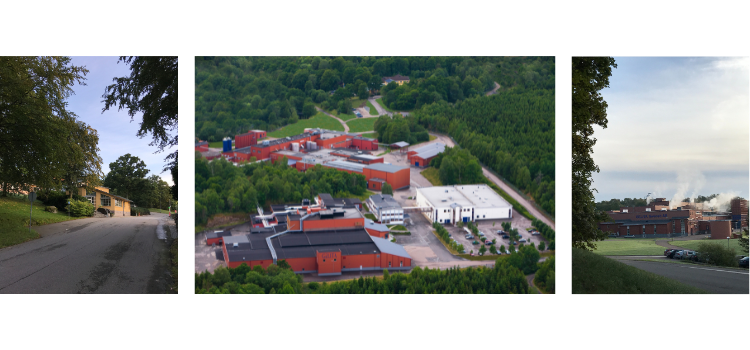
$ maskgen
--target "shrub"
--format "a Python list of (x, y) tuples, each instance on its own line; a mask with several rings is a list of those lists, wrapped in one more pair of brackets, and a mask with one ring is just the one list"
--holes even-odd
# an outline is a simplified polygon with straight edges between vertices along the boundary
[(550, 250), (555, 250), (555, 242), (554, 240), (550, 242), (548, 248)]
[(72, 200), (70, 206), (69, 211), (72, 216), (78, 217), (85, 216), (89, 216), (93, 213), (94, 209), (93, 205), (87, 200), (79, 201), (81, 200)]
[(138, 207), (136, 208), (131, 208), (131, 216), (137, 216), (139, 213), (142, 217), (142, 215), (150, 215), (150, 210), (147, 208)]
[[(38, 197), (46, 206), (55, 206), (59, 210), (66, 210), (68, 204), (69, 196), (65, 192), (59, 191), (47, 191), (45, 192), (41, 192)], [(77, 194), (73, 194), (72, 200), (83, 201), (87, 201), (86, 198), (81, 196)]]
[(544, 241), (541, 241), (538, 246), (539, 251), (543, 251), (545, 249), (545, 245)]
[(726, 247), (722, 244), (706, 242), (700, 242), (697, 251), (700, 252), (701, 260), (714, 265), (730, 267), (738, 267), (738, 261), (735, 256), (736, 254), (735, 249)]
[(501, 251), (499, 252), (506, 253), (506, 249), (504, 245), (501, 245), (499, 249)]

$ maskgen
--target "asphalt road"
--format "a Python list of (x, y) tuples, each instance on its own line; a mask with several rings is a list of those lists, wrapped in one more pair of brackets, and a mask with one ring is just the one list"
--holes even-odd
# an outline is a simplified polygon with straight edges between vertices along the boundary
[(685, 264), (653, 262), (647, 261), (632, 260), (624, 258), (617, 258), (616, 260), (631, 266), (666, 277), (676, 280), (682, 283), (702, 289), (710, 293), (721, 294), (749, 294), (749, 275), (747, 270), (730, 269), (718, 267), (706, 266), (693, 266)]
[(173, 222), (164, 214), (154, 214), (149, 216), (135, 217), (89, 218), (36, 227), (42, 238), (0, 250), (0, 293), (167, 293), (171, 282), (169, 271), (169, 246), (166, 239), (159, 239), (158, 236), (176, 238), (176, 232)]

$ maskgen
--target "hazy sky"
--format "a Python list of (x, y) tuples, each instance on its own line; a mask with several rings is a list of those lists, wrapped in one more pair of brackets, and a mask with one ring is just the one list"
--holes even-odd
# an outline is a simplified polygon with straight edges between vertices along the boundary
[(71, 64), (77, 66), (85, 66), (89, 71), (86, 77), (86, 86), (76, 85), (72, 88), (76, 94), (68, 98), (68, 109), (77, 114), (79, 119), (97, 130), (99, 137), (100, 156), (103, 160), (102, 170), (106, 176), (109, 171), (109, 163), (114, 162), (121, 156), (127, 153), (138, 157), (144, 161), (150, 171), (147, 176), (158, 175), (172, 186), (171, 172), (162, 172), (165, 156), (173, 150), (155, 154), (158, 148), (147, 145), (153, 140), (150, 135), (141, 139), (136, 136), (143, 115), (139, 112), (132, 121), (126, 109), (118, 111), (116, 107), (112, 107), (102, 114), (104, 105), (102, 96), (105, 92), (105, 87), (113, 83), (113, 77), (124, 77), (130, 75), (129, 65), (118, 63), (118, 57), (72, 57)]
[(733, 193), (748, 199), (749, 121), (750, 117), (749, 96), (750, 58), (656, 58), (614, 57), (618, 66), (610, 78), (610, 88), (601, 91), (608, 104), (608, 128), (595, 127), (594, 135), (598, 140), (592, 157), (601, 170), (593, 175), (597, 201), (615, 198), (643, 198), (649, 191), (660, 197), (667, 198), (718, 193)]

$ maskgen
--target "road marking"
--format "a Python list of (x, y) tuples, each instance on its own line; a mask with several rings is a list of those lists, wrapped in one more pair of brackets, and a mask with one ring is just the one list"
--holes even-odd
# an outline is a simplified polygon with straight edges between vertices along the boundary
[(741, 272), (737, 271), (732, 271), (716, 269), (712, 269), (696, 267), (686, 266), (677, 266), (680, 267), (687, 268), (704, 270), (715, 271), (740, 274), (746, 275), (750, 274), (750, 273)]

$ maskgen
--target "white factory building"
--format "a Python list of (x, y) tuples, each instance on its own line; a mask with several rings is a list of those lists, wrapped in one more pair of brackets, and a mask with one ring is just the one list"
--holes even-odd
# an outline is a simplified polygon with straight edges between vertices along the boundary
[(512, 206), (491, 188), (483, 183), (478, 185), (461, 185), (417, 188), (416, 205), (422, 208), (431, 208), (431, 211), (423, 210), (424, 215), (433, 222), (445, 224), (482, 220), (503, 219), (512, 219)]

